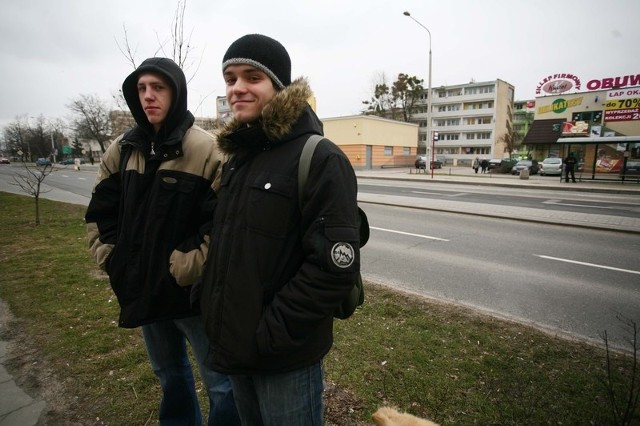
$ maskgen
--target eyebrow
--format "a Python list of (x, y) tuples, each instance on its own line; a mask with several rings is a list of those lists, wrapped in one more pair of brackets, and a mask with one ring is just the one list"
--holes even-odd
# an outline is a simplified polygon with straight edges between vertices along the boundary
[(222, 75), (246, 74), (256, 72), (262, 72), (263, 74), (263, 71), (257, 68), (250, 65), (244, 65), (242, 66), (244, 67), (237, 71), (229, 71), (225, 70)]

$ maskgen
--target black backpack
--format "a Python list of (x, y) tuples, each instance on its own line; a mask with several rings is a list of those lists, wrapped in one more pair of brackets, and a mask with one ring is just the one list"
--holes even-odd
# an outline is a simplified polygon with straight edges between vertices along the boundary
[[(298, 173), (298, 186), (299, 190), (298, 197), (300, 210), (302, 210), (302, 189), (305, 185), (308, 177), (311, 160), (317, 144), (324, 138), (319, 135), (312, 135), (305, 143), (300, 157)], [(334, 318), (343, 319), (349, 318), (354, 312), (356, 308), (364, 303), (364, 288), (361, 274), (359, 273), (356, 283), (346, 299), (345, 299), (334, 313)], [(369, 238), (370, 231), (367, 217), (364, 211), (358, 206), (359, 219), (360, 249), (366, 244)]]

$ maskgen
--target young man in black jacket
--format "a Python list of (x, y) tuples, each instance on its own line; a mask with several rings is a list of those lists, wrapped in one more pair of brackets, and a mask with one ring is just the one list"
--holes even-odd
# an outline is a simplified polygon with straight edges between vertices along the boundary
[(199, 312), (190, 302), (191, 287), (201, 275), (207, 250), (213, 203), (204, 201), (213, 197), (213, 188), (218, 182), (222, 157), (212, 136), (194, 124), (194, 117), (187, 109), (187, 86), (183, 71), (168, 58), (149, 58), (125, 79), (122, 88), (124, 97), (136, 122), (136, 126), (116, 139), (105, 152), (101, 162), (92, 196), (85, 216), (91, 252), (102, 269), (106, 271), (120, 306), (119, 326), (128, 328), (141, 327), (153, 370), (160, 382), (163, 392), (159, 415), (160, 425), (201, 425), (202, 421), (192, 370), (185, 345), (188, 340), (194, 352), (210, 401), (209, 425), (237, 425), (239, 421), (230, 383), (226, 376), (209, 369), (204, 364), (209, 345)]
[[(279, 42), (263, 35), (252, 34), (240, 38), (231, 44), (224, 57), (222, 66), (227, 98), (235, 118), (223, 128), (218, 137), (220, 147), (230, 158), (223, 168), (203, 283), (201, 305), (211, 346), (207, 362), (214, 369), (230, 376), (240, 417), (245, 425), (323, 425), (323, 358), (332, 346), (333, 313), (357, 280), (360, 266), (356, 177), (349, 160), (337, 146), (325, 139), (319, 143), (312, 158), (308, 180), (304, 188), (298, 188), (298, 166), (302, 148), (310, 135), (322, 135), (322, 123), (307, 103), (312, 93), (305, 79), (291, 80), (291, 63), (288, 53)], [(299, 206), (299, 192), (302, 196), (302, 212)]]

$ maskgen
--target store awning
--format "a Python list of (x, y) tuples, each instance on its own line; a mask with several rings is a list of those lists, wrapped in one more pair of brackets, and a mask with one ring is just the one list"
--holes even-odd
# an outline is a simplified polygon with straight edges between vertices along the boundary
[(566, 137), (557, 139), (556, 143), (561, 144), (577, 144), (582, 143), (586, 144), (591, 143), (610, 144), (619, 143), (632, 143), (630, 142), (640, 143), (640, 136), (615, 136), (603, 137), (597, 136), (599, 137)]
[[(528, 132), (522, 142), (525, 145), (533, 145), (544, 144), (546, 145), (555, 143), (561, 135), (561, 132), (557, 129), (561, 129), (562, 123), (566, 121), (565, 119), (550, 119), (546, 120), (534, 120)], [(553, 130), (555, 126), (556, 130)]]

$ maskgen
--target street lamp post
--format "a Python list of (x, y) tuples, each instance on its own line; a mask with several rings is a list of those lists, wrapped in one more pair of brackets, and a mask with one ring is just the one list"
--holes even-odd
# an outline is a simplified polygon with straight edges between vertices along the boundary
[(429, 59), (428, 82), (428, 89), (427, 93), (428, 97), (427, 102), (427, 140), (425, 143), (425, 154), (430, 142), (432, 144), (431, 151), (431, 161), (430, 166), (432, 180), (434, 175), (434, 170), (432, 165), (434, 160), (435, 150), (435, 142), (431, 130), (432, 126), (431, 121), (431, 114), (432, 100), (431, 85), (432, 63), (431, 36), (430, 30), (425, 26), (413, 17), (411, 15), (407, 10), (403, 14), (413, 20), (419, 25), (426, 30), (429, 35)]
[(56, 148), (55, 148), (53, 132), (52, 130), (50, 137), (51, 135), (51, 139), (52, 155), (52, 163), (56, 162), (55, 161), (55, 157), (56, 153), (55, 154)]

